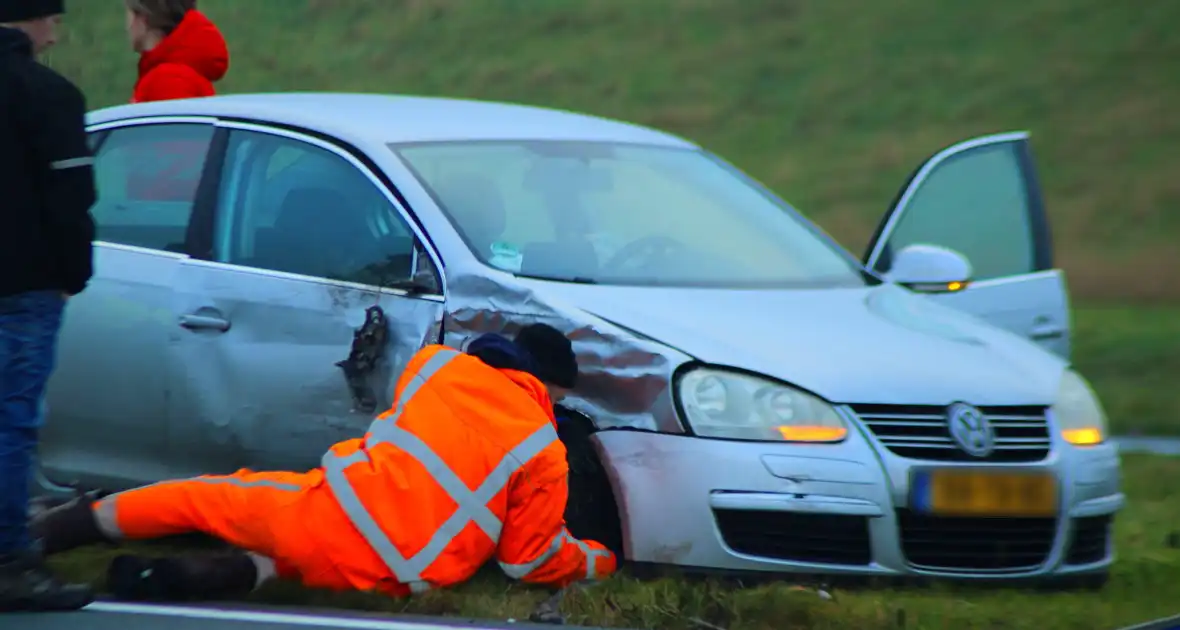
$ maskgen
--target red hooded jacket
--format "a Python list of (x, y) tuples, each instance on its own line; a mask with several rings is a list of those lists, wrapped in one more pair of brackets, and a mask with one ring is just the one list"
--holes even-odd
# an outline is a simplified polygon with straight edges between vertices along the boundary
[(139, 77), (134, 89), (131, 103), (212, 96), (216, 93), (213, 84), (225, 75), (229, 64), (229, 54), (225, 40), (218, 28), (200, 12), (194, 9), (187, 12), (177, 28), (152, 49), (141, 54), (138, 66)]

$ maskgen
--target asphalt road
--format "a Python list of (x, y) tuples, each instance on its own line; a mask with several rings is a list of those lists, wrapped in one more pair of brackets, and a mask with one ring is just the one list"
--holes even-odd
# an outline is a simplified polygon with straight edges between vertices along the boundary
[(1141, 624), (1121, 629), (1119, 630), (1180, 630), (1180, 615), (1171, 617), (1159, 619)]
[(1118, 445), (1119, 451), (1125, 453), (1146, 453), (1162, 455), (1180, 456), (1180, 438), (1164, 437), (1129, 436), (1119, 436), (1112, 439)]
[[(414, 616), (395, 617), (316, 611), (298, 612), (289, 608), (218, 606), (151, 605), (98, 602), (79, 612), (66, 613), (10, 614), (0, 615), (0, 630), (316, 630), (453, 630), (457, 628), (472, 630), (534, 630), (551, 629), (552, 625)], [(573, 630), (595, 630), (587, 627), (561, 626)]]

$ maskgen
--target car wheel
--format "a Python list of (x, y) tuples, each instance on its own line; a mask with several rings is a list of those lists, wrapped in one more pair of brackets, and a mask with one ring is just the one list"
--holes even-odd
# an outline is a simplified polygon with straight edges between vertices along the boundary
[(569, 494), (565, 514), (567, 526), (571, 534), (579, 539), (587, 539), (601, 543), (621, 558), (623, 554), (622, 536), (618, 510), (610, 481), (590, 440), (594, 430), (590, 421), (581, 415), (558, 409), (558, 433), (566, 448), (570, 468), (569, 479)]

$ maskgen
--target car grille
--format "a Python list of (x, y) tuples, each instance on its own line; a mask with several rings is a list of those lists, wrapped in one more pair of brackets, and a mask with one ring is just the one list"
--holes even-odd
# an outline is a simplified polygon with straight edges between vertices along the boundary
[(1057, 523), (1054, 518), (974, 518), (925, 516), (903, 509), (896, 510), (901, 537), (902, 550), (908, 562), (917, 567), (936, 570), (1010, 572), (1033, 569), (1045, 563), (1053, 544)]
[(1080, 565), (1098, 562), (1106, 558), (1112, 517), (1107, 515), (1092, 517), (1087, 517), (1074, 519), (1071, 543), (1066, 558), (1066, 564), (1075, 565)]
[(996, 444), (993, 451), (987, 458), (976, 458), (961, 450), (953, 441), (948, 430), (945, 416), (946, 408), (939, 406), (907, 406), (864, 404), (851, 406), (852, 410), (888, 449), (899, 456), (915, 459), (945, 461), (1029, 462), (1040, 461), (1048, 455), (1050, 443), (1045, 406), (997, 406), (980, 408), (994, 428)]
[(715, 509), (714, 513), (722, 537), (726, 545), (736, 552), (761, 557), (792, 561), (846, 565), (866, 565), (872, 562), (868, 518), (855, 516), (799, 514), (777, 511)]

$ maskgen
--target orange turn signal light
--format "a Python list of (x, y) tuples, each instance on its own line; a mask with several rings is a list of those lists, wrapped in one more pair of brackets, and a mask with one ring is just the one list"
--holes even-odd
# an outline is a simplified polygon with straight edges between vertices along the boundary
[(1098, 428), (1082, 428), (1080, 429), (1068, 429), (1062, 430), (1062, 437), (1068, 442), (1075, 445), (1084, 446), (1096, 445), (1103, 442), (1103, 434)]
[(796, 442), (836, 442), (844, 439), (847, 434), (847, 429), (843, 427), (819, 426), (805, 426), (794, 425), (790, 426), (779, 426), (778, 429), (784, 440)]

